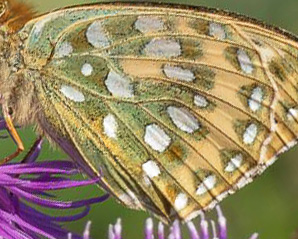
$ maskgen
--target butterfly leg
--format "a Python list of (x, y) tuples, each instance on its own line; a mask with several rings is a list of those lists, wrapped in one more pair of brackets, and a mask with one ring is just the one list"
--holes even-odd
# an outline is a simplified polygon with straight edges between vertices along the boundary
[(15, 128), (13, 124), (12, 119), (9, 113), (8, 107), (4, 105), (2, 105), (2, 111), (6, 124), (6, 128), (7, 130), (10, 134), (17, 146), (17, 150), (12, 154), (8, 156), (1, 160), (0, 161), (0, 165), (2, 165), (10, 161), (18, 156), (24, 149), (23, 143)]

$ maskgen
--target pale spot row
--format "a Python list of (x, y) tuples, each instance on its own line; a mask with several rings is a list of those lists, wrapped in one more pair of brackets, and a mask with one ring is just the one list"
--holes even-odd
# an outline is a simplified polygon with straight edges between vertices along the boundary
[(171, 139), (166, 133), (163, 129), (162, 129), (156, 124), (151, 124), (146, 126), (144, 140), (152, 149), (157, 151), (161, 153), (165, 151), (170, 144), (171, 143)]
[(195, 95), (194, 98), (194, 104), (199, 107), (202, 108), (204, 108), (208, 106), (209, 104), (209, 103), (205, 97), (201, 95)]
[(120, 97), (126, 97), (128, 98), (133, 97), (133, 87), (129, 79), (123, 76), (122, 76), (114, 71), (110, 71), (106, 80), (105, 79), (105, 84), (107, 88), (111, 93), (113, 96)]
[(263, 169), (260, 168), (260, 165), (259, 165), (257, 166), (256, 166), (252, 168), (248, 171), (245, 172), (244, 176), (240, 178), (236, 184), (236, 187), (234, 188), (238, 189), (242, 188), (253, 181), (253, 179), (256, 175), (260, 174)]
[(275, 161), (277, 157), (276, 156), (285, 152), (288, 151), (288, 150), (296, 145), (298, 141), (298, 139), (295, 139), (291, 141), (281, 148), (274, 157), (268, 161), (267, 161), (267, 165), (268, 163), (269, 162), (269, 166), (270, 164), (270, 162), (269, 161), (274, 161)]
[(248, 74), (252, 74), (254, 67), (253, 69), (253, 65), (250, 58), (245, 50), (241, 49), (238, 49), (237, 54), (237, 58), (241, 68), (243, 72), (247, 73)]
[(250, 177), (242, 176), (244, 177), (239, 178), (241, 179), (236, 183), (236, 188), (238, 189), (242, 188), (248, 184), (251, 183), (253, 179)]
[(93, 68), (91, 64), (87, 63), (86, 63), (82, 66), (81, 71), (81, 72), (84, 76), (88, 77), (86, 76), (91, 76), (93, 71)]
[(235, 193), (231, 190), (227, 190), (229, 191), (225, 191), (220, 194), (216, 196), (216, 201), (219, 202), (221, 201), (229, 195)]
[(214, 209), (214, 208), (218, 203), (218, 201), (216, 200), (212, 200), (208, 205), (206, 208), (207, 211)]
[(228, 172), (232, 172), (239, 168), (240, 168), (241, 165), (243, 161), (243, 157), (242, 154), (238, 154), (229, 160), (231, 161), (227, 163), (229, 164), (225, 167), (225, 171)]
[(62, 85), (60, 89), (60, 92), (62, 92), (64, 96), (71, 100), (75, 102), (84, 102), (85, 100), (85, 95), (84, 97), (83, 93), (76, 89), (71, 86), (63, 85)]
[(255, 140), (258, 132), (258, 128), (256, 124), (252, 123), (246, 128), (246, 129), (243, 135), (243, 140), (244, 144), (251, 145)]
[(194, 79), (195, 81), (195, 76), (193, 72), (187, 69), (183, 69), (183, 68), (177, 66), (165, 65), (163, 70), (166, 76), (171, 79), (175, 79), (187, 82), (192, 82)]
[(117, 138), (117, 131), (118, 125), (114, 115), (110, 114), (109, 114), (104, 118), (103, 123), (104, 133), (109, 137), (115, 139)]
[(226, 33), (224, 28), (222, 24), (212, 22), (211, 24), (210, 22), (209, 29), (209, 35), (214, 37), (220, 40), (224, 40), (226, 37)]
[(214, 175), (210, 175), (206, 177), (201, 184), (200, 183), (196, 191), (196, 194), (200, 196), (201, 195), (202, 195), (208, 191), (209, 190), (213, 189), (216, 184), (217, 180), (216, 181), (216, 176)]
[(252, 93), (249, 99), (248, 100), (248, 104), (250, 108), (253, 112), (255, 112), (260, 109), (261, 105), (264, 95), (264, 93), (261, 87), (257, 86), (259, 87), (255, 87), (252, 91)]
[[(200, 215), (202, 215), (202, 210), (196, 210), (192, 212), (185, 218), (185, 222), (189, 223), (190, 222), (195, 218), (196, 218)], [(208, 223), (204, 220), (203, 222), (205, 227), (205, 228), (209, 225), (205, 226), (206, 224), (204, 222)]]
[(251, 167), (249, 170), (244, 172), (244, 176), (248, 178), (251, 177), (256, 176), (254, 175), (261, 174), (263, 172), (266, 167), (265, 165), (259, 165), (257, 166)]
[(94, 21), (88, 28), (86, 32), (86, 36), (89, 43), (96, 48), (101, 48), (109, 46), (109, 41), (106, 32), (105, 32), (101, 21)]
[(58, 58), (60, 58), (68, 56), (73, 52), (73, 48), (71, 44), (68, 42), (64, 42), (56, 49), (55, 56)]
[(157, 164), (157, 163), (152, 160), (150, 160), (148, 161), (142, 165), (142, 168), (143, 170), (150, 179), (151, 179), (160, 175), (160, 173), (161, 173), (159, 168)]
[(183, 193), (179, 193), (176, 198), (174, 204), (175, 209), (179, 211), (183, 209), (187, 206), (188, 200), (188, 199), (187, 195)]
[(167, 111), (174, 124), (181, 130), (188, 133), (192, 133), (201, 127), (197, 119), (187, 110), (183, 108), (173, 107), (175, 106), (169, 106), (167, 109)]
[[(266, 160), (265, 166), (266, 168), (270, 166), (275, 163), (278, 158), (277, 156), (274, 156), (271, 158), (267, 161)], [(288, 149), (289, 148), (285, 149), (288, 150)]]
[(166, 58), (173, 57), (177, 57), (181, 55), (181, 48), (180, 44), (176, 41), (172, 39), (152, 39), (146, 46), (145, 45), (144, 52), (147, 56), (156, 57), (168, 57)]
[(135, 28), (141, 32), (145, 34), (146, 33), (155, 32), (160, 31), (164, 29), (164, 23), (162, 19), (158, 17), (150, 16), (139, 16), (136, 22), (135, 23)]

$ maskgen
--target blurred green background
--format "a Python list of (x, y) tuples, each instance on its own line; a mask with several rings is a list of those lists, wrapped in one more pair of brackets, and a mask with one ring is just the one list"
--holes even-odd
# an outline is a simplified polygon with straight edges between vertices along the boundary
[[(260, 177), (240, 191), (224, 200), (221, 205), (228, 220), (229, 230), (229, 239), (237, 239), (248, 238), (248, 235), (256, 231), (260, 233), (260, 239), (281, 239), (294, 238), (295, 232), (298, 228), (298, 146), (280, 156), (278, 161)], [(244, 14), (284, 28), (294, 33), (298, 34), (298, 0), (210, 0), (173, 0), (168, 2), (216, 7)], [(78, 222), (67, 224), (68, 228), (77, 232), (82, 232), (86, 220), (92, 220), (93, 224), (91, 235), (96, 239), (103, 239), (107, 238), (107, 231), (109, 223), (114, 223), (118, 217), (122, 218), (124, 226), (124, 238), (129, 239), (138, 239), (143, 238), (143, 225), (145, 218), (149, 216), (147, 213), (128, 210), (117, 204), (112, 198), (107, 202), (93, 207), (89, 216), (85, 219)], [(43, 12), (73, 4), (96, 2), (88, 0), (25, 0), (34, 6), (38, 11)], [(66, 199), (98, 195), (100, 191), (94, 187), (90, 187), (87, 189), (79, 189), (75, 191), (71, 190), (66, 193), (57, 195)], [(53, 149), (46, 143), (41, 157), (45, 159), (64, 158), (67, 157), (56, 149)], [(35, 136), (32, 129), (29, 128), (21, 131), (21, 136), (28, 148), (33, 141)], [(8, 150), (13, 151), (11, 140), (3, 140), (0, 145), (0, 150), (1, 154)], [(206, 215), (213, 217), (214, 211)]]

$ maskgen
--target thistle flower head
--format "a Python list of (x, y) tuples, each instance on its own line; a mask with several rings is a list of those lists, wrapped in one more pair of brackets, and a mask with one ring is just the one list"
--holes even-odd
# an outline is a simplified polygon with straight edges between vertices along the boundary
[[(42, 140), (38, 139), (30, 151), (21, 163), (9, 164), (0, 166), (0, 239), (36, 239), (44, 237), (51, 239), (65, 238), (72, 239), (80, 238), (87, 239), (91, 239), (90, 232), (91, 222), (87, 223), (82, 237), (76, 234), (70, 233), (59, 224), (63, 222), (78, 220), (87, 215), (91, 204), (105, 201), (108, 197), (108, 195), (90, 199), (77, 201), (61, 201), (55, 200), (48, 192), (64, 189), (89, 185), (98, 182), (96, 179), (79, 181), (73, 180), (72, 176), (79, 173), (77, 169), (73, 163), (68, 161), (55, 161), (35, 162), (41, 150)], [(198, 225), (191, 221), (186, 223), (189, 234), (189, 239), (227, 239), (227, 221), (222, 212), (220, 207), (217, 205), (217, 225), (213, 220), (209, 221), (205, 219), (205, 213), (201, 213), (201, 219)], [(155, 231), (153, 218), (148, 218), (145, 224), (144, 239), (183, 239), (180, 222), (177, 219), (168, 229), (160, 222), (158, 223), (157, 230)], [(79, 208), (83, 209), (81, 213), (62, 217), (50, 216), (36, 209), (28, 204), (28, 202), (43, 207), (57, 209), (61, 210)], [(120, 218), (114, 225), (110, 225), (108, 231), (108, 239), (124, 239), (122, 236), (122, 223)], [(0, 131), (6, 128), (5, 121), (0, 119)], [(249, 239), (257, 239), (259, 235), (255, 233)]]
[[(97, 180), (89, 180), (77, 181), (71, 177), (79, 173), (74, 164), (68, 161), (56, 161), (34, 162), (40, 153), (42, 140), (38, 139), (30, 151), (21, 163), (11, 163), (0, 166), (0, 234), (2, 238), (9, 239), (35, 239), (44, 237), (49, 239), (62, 238), (67, 238), (69, 232), (61, 226), (60, 223), (77, 220), (87, 215), (89, 211), (90, 204), (104, 201), (108, 198), (108, 194), (101, 197), (77, 201), (61, 201), (57, 200), (49, 193), (58, 190), (69, 188), (86, 186), (97, 182)], [(69, 209), (82, 208), (82, 212), (77, 214), (72, 214), (60, 217), (48, 215), (43, 212), (36, 209), (37, 206), (54, 209), (65, 210)], [(6, 129), (4, 120), (0, 120), (0, 130)], [(71, 238), (81, 238), (79, 235), (73, 234)], [(86, 235), (85, 239), (90, 235)]]
[[(152, 218), (148, 218), (145, 223), (144, 238), (147, 239), (184, 239), (227, 239), (227, 221), (222, 212), (221, 208), (217, 205), (216, 209), (218, 217), (217, 218), (217, 224), (213, 220), (207, 221), (203, 212), (201, 214), (201, 219), (199, 225), (197, 225), (192, 221), (186, 223), (186, 227), (188, 228), (188, 237), (183, 237), (182, 234), (180, 222), (177, 219), (168, 229), (168, 234), (164, 225), (159, 221), (156, 232), (154, 229), (154, 223)], [(122, 239), (122, 234), (121, 236), (122, 228), (121, 221), (122, 220), (118, 219), (115, 225), (110, 225), (108, 234), (110, 239)], [(248, 239), (257, 239), (259, 234), (255, 233)]]

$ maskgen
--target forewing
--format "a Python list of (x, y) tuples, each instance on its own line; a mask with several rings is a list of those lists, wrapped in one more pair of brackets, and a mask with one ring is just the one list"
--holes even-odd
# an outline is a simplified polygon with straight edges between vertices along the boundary
[(35, 83), (43, 109), (45, 119), (52, 124), (58, 133), (72, 142), (92, 169), (98, 173), (103, 172), (103, 180), (111, 192), (123, 203), (130, 207), (148, 209), (166, 220), (175, 218), (190, 219), (200, 210), (211, 208), (226, 195), (243, 186), (268, 165), (279, 152), (296, 140), (297, 128), (297, 45), (294, 41), (274, 31), (260, 26), (248, 20), (239, 19), (227, 14), (197, 9), (182, 9), (171, 7), (120, 5), (97, 5), (65, 9), (41, 17), (29, 23), (20, 34), (29, 34), (24, 56), (31, 74), (40, 72), (41, 81)]

